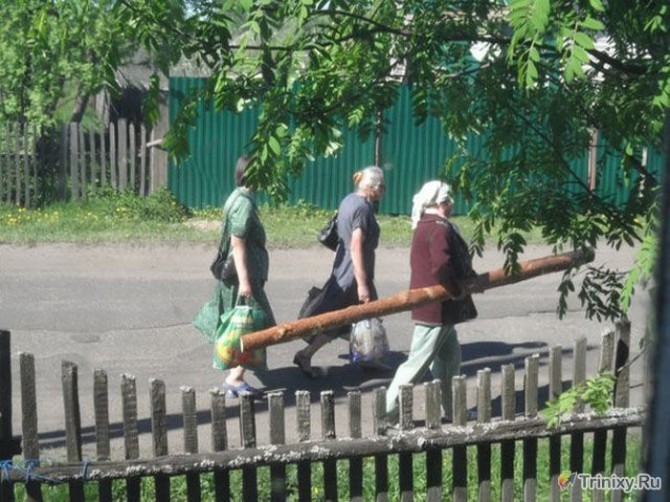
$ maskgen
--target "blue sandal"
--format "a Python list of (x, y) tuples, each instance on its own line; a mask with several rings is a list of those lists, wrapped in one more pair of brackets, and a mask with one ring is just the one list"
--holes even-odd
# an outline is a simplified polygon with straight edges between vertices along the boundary
[(223, 387), (226, 391), (225, 398), (237, 398), (240, 394), (244, 393), (248, 393), (252, 394), (255, 398), (259, 398), (263, 395), (263, 391), (260, 390), (253, 387), (246, 382), (244, 382), (238, 386), (235, 386), (228, 384), (224, 380)]

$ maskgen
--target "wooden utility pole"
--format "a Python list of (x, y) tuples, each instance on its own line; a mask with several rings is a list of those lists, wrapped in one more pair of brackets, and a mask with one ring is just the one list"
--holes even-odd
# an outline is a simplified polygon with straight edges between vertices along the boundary
[[(408, 290), (374, 301), (286, 323), (242, 336), (241, 341), (241, 350), (251, 350), (286, 342), (299, 338), (313, 335), (348, 324), (374, 317), (379, 317), (411, 309), (424, 304), (453, 298), (452, 294), (441, 285)], [(520, 262), (518, 274), (508, 275), (504, 269), (496, 269), (479, 275), (464, 282), (462, 286), (465, 293), (478, 293), (493, 288), (526, 280), (541, 275), (568, 269), (594, 260), (594, 253), (591, 249), (584, 251), (577, 251)]]

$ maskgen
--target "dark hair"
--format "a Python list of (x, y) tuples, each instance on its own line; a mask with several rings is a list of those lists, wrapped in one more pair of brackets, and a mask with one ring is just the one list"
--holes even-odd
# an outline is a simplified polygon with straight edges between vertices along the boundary
[(243, 155), (238, 158), (236, 165), (234, 173), (235, 177), (235, 181), (237, 186), (245, 186), (247, 180), (246, 177), (246, 172), (249, 165), (251, 161), (251, 157)]

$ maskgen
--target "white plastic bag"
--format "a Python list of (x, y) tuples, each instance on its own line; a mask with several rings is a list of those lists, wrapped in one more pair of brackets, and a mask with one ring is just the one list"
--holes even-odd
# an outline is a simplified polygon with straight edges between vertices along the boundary
[(350, 360), (354, 363), (381, 363), (382, 360), (390, 351), (387, 334), (380, 318), (372, 318), (360, 321), (352, 325), (352, 329), (350, 337)]

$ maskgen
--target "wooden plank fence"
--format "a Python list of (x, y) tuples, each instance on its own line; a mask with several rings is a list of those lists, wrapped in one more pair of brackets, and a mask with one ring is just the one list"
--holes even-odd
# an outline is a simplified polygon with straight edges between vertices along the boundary
[[(188, 387), (180, 387), (183, 424), (183, 448), (179, 453), (170, 455), (167, 440), (166, 388), (162, 380), (150, 380), (150, 416), (153, 457), (140, 456), (136, 381), (132, 374), (121, 375), (124, 459), (111, 458), (108, 375), (103, 369), (94, 371), (95, 461), (82, 460), (82, 430), (78, 387), (79, 377), (77, 365), (64, 360), (61, 370), (67, 457), (60, 461), (41, 464), (37, 425), (34, 355), (19, 353), (22, 425), (22, 460), (18, 460), (17, 441), (12, 437), (9, 332), (0, 330), (0, 456), (1, 467), (0, 499), (14, 500), (14, 484), (24, 483), (28, 500), (42, 500), (42, 484), (68, 484), (70, 500), (84, 500), (84, 486), (95, 483), (99, 500), (112, 500), (112, 480), (125, 480), (125, 498), (130, 501), (140, 500), (141, 478), (154, 478), (155, 500), (171, 500), (171, 478), (184, 475), (188, 501), (201, 500), (201, 475), (213, 473), (216, 500), (259, 500), (259, 469), (269, 467), (271, 500), (312, 500), (314, 488), (319, 490), (319, 499), (336, 500), (342, 495), (338, 491), (338, 462), (348, 461), (348, 484), (350, 500), (363, 500), (364, 459), (373, 459), (375, 500), (414, 500), (413, 460), (417, 454), (425, 455), (426, 500), (469, 500), (467, 451), (476, 449), (477, 460), (478, 500), (492, 500), (492, 447), (500, 446), (500, 496), (503, 501), (515, 500), (515, 448), (522, 448), (523, 500), (536, 501), (538, 484), (538, 440), (549, 440), (550, 458), (551, 500), (562, 500), (558, 483), (562, 456), (569, 455), (571, 472), (624, 476), (627, 429), (641, 427), (645, 418), (643, 410), (629, 407), (628, 345), (630, 341), (630, 324), (623, 322), (602, 334), (599, 370), (616, 371), (615, 408), (600, 416), (578, 406), (571, 417), (552, 430), (539, 415), (540, 355), (534, 354), (525, 358), (522, 412), (517, 413), (514, 364), (502, 366), (500, 394), (502, 406), (500, 417), (492, 417), (491, 369), (477, 371), (476, 421), (469, 419), (466, 401), (466, 378), (458, 375), (453, 381), (453, 424), (442, 423), (440, 387), (438, 380), (424, 384), (425, 412), (422, 423), (415, 421), (413, 401), (416, 388), (410, 385), (400, 387), (400, 421), (394, 428), (384, 421), (385, 388), (372, 389), (372, 432), (363, 434), (362, 392), (350, 391), (347, 396), (348, 437), (336, 437), (334, 391), (320, 392), (320, 435), (312, 435), (310, 392), (296, 391), (294, 418), (287, 420), (283, 392), (268, 393), (269, 445), (257, 445), (255, 403), (250, 395), (241, 395), (237, 408), (240, 426), (240, 448), (230, 448), (226, 416), (232, 407), (220, 389), (210, 391), (211, 446), (203, 447), (197, 432), (198, 420), (195, 391)], [(566, 386), (561, 371), (562, 346), (551, 347), (547, 379), (552, 397), (559, 394)], [(574, 341), (572, 384), (586, 380), (586, 339)], [(389, 456), (398, 456), (398, 493), (390, 493)], [(583, 466), (584, 434), (594, 434), (592, 465)], [(451, 450), (452, 486), (443, 486), (443, 470), (447, 464), (446, 450)], [(240, 470), (242, 478), (242, 492), (232, 493), (230, 475)], [(321, 465), (323, 486), (312, 487), (312, 474), (316, 463)], [(296, 441), (286, 443), (286, 422), (295, 423)], [(611, 472), (606, 472), (607, 441), (611, 441)], [(583, 500), (581, 491), (574, 482), (570, 500)], [(295, 466), (297, 473), (289, 487), (287, 467)], [(593, 490), (590, 500), (604, 500), (604, 491)], [(623, 500), (622, 490), (611, 491), (611, 500)], [(565, 451), (564, 435), (571, 437), (569, 452)]]
[(85, 129), (80, 123), (73, 123), (62, 126), (59, 130), (39, 130), (28, 125), (7, 124), (0, 131), (0, 204), (10, 204), (25, 207), (35, 207), (55, 201), (84, 199), (105, 187), (117, 190), (131, 190), (141, 195), (147, 195), (167, 184), (167, 169), (166, 154), (158, 148), (160, 141), (154, 140), (152, 131), (148, 131), (143, 124), (137, 125), (121, 119), (98, 128)]

